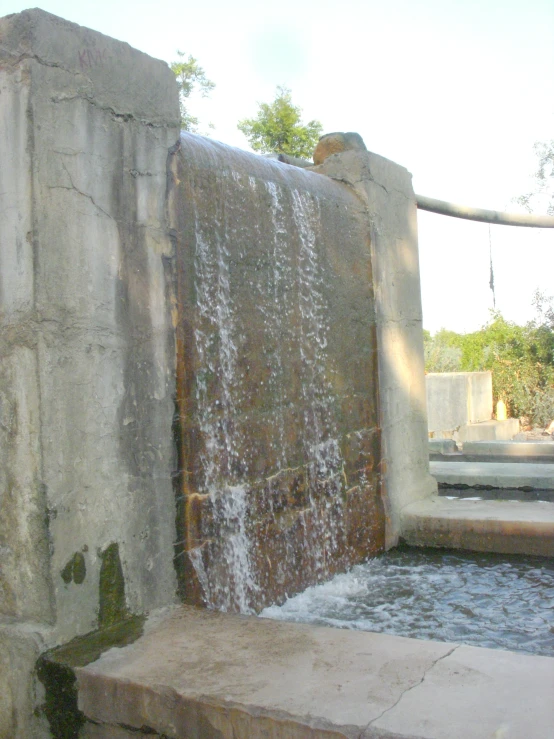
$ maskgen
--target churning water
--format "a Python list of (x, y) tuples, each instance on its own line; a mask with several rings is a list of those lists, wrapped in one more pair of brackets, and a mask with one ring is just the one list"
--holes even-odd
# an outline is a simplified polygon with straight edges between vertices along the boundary
[(505, 649), (554, 657), (554, 560), (529, 557), (401, 548), (389, 552), (334, 578), (327, 583), (309, 588), (301, 594), (289, 599), (281, 607), (273, 606), (260, 613), (262, 617), (392, 634), (408, 637), (461, 643), (482, 647)]

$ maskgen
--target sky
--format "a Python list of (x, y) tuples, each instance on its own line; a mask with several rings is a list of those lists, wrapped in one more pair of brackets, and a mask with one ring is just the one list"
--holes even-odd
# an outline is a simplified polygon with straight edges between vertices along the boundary
[[(216, 86), (209, 99), (195, 99), (193, 113), (214, 125), (213, 138), (247, 150), (248, 142), (235, 126), (240, 119), (256, 116), (258, 102), (272, 102), (278, 84), (291, 88), (293, 102), (302, 108), (304, 120), (319, 119), (325, 132), (354, 130), (362, 135), (368, 149), (401, 164), (412, 173), (415, 193), (480, 208), (522, 211), (512, 200), (530, 190), (536, 165), (533, 143), (554, 138), (554, 4), (552, 0), (375, 0), (284, 0), (264, 4), (256, 0), (214, 0), (187, 4), (181, 0), (117, 0), (37, 0), (42, 9), (121, 40), (168, 63), (176, 59), (177, 49), (196, 57)], [(508, 319), (521, 324), (535, 317), (532, 302), (535, 289), (554, 295), (554, 230), (491, 226), (475, 223), (418, 211), (418, 225), (424, 326), (433, 333), (442, 327), (461, 332), (477, 330), (489, 320), (494, 298), (489, 287), (491, 251), (494, 274), (496, 308)], [(0, 17), (30, 7), (19, 0), (0, 0)]]

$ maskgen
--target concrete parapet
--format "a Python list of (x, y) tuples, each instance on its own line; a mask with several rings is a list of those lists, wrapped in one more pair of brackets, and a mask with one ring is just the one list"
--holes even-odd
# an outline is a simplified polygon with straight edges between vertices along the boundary
[(430, 434), (438, 436), (452, 436), (457, 429), (463, 426), (491, 420), (493, 411), (492, 404), (492, 372), (457, 372), (455, 373), (430, 373), (426, 375), (426, 389), (428, 412), (428, 429)]
[[(181, 495), (177, 454), (186, 447), (197, 473), (203, 462), (199, 441), (207, 428), (196, 425), (186, 437), (181, 391), (192, 378), (191, 366), (175, 366), (193, 325), (179, 309), (178, 290), (190, 285), (187, 268), (177, 278), (176, 231), (169, 222), (169, 163), (175, 159), (180, 145), (178, 96), (174, 76), (167, 66), (119, 42), (37, 9), (0, 19), (0, 116), (5, 125), (0, 145), (0, 191), (4, 200), (0, 244), (0, 289), (3, 323), (0, 333), (0, 547), (5, 559), (0, 586), (0, 614), (18, 626), (6, 626), (2, 667), (16, 682), (0, 700), (0, 738), (18, 739), (49, 735), (42, 719), (29, 718), (40, 690), (32, 669), (39, 651), (175, 601), (177, 581), (174, 565), (177, 518), (194, 535), (198, 497)], [(407, 170), (381, 157), (358, 149), (331, 156), (315, 171), (341, 181), (340, 185), (310, 174), (323, 189), (330, 246), (323, 250), (342, 288), (312, 294), (333, 313), (332, 350), (346, 368), (316, 367), (325, 383), (334, 384), (346, 465), (338, 467), (336, 481), (350, 485), (344, 496), (347, 525), (343, 548), (366, 554), (373, 520), (376, 528), (372, 546), (382, 548), (381, 475), (384, 481), (388, 547), (399, 539), (401, 508), (432, 493), (437, 485), (429, 474), (415, 196)], [(279, 444), (266, 437), (262, 413), (255, 427), (246, 413), (241, 422), (261, 445), (249, 448), (256, 476)], [(257, 379), (245, 387), (244, 403), (264, 400), (260, 389), (271, 373), (271, 362), (257, 356)], [(259, 203), (279, 234), (288, 233), (276, 200), (270, 214), (271, 187), (260, 188)], [(315, 279), (311, 237), (299, 224), (305, 286)], [(285, 397), (282, 434), (296, 434), (295, 405)], [(223, 222), (218, 203), (208, 202), (206, 229)], [(235, 283), (262, 270), (254, 252), (245, 271), (239, 266)], [(304, 490), (300, 480), (294, 526), (309, 529), (301, 504)], [(326, 466), (320, 464), (322, 511), (335, 509), (327, 500)], [(309, 192), (295, 210), (297, 218), (315, 211)], [(242, 309), (248, 317), (261, 302), (252, 290)], [(292, 521), (283, 514), (277, 523), (284, 546)], [(235, 204), (240, 222), (250, 203), (239, 191)], [(193, 315), (198, 307), (193, 290), (180, 294)], [(376, 341), (368, 346), (374, 287)], [(259, 348), (256, 331), (265, 321), (261, 314), (250, 337), (253, 357)], [(324, 339), (308, 322), (299, 335), (315, 335), (320, 350)], [(313, 446), (320, 463), (325, 449), (323, 435)], [(309, 322), (320, 308), (311, 301), (303, 317)], [(365, 485), (376, 513), (374, 517), (359, 490)], [(317, 420), (305, 416), (307, 430), (327, 426)], [(256, 188), (245, 171), (242, 194)], [(225, 426), (213, 405), (213, 429)], [(349, 344), (343, 343), (345, 315), (350, 322)], [(287, 390), (300, 377), (292, 363)], [(356, 246), (345, 253), (347, 230)], [(327, 408), (324, 396), (316, 397), (318, 411)], [(374, 383), (377, 353), (380, 397)], [(219, 274), (215, 288), (231, 284)], [(385, 459), (379, 459), (381, 427)], [(227, 406), (229, 426), (237, 420)], [(212, 293), (202, 306), (213, 308)], [(237, 470), (245, 460), (239, 449)], [(282, 491), (275, 485), (277, 503)]]

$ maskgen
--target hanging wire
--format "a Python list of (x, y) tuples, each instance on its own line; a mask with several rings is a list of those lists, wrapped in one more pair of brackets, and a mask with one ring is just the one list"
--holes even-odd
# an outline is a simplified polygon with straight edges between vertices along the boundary
[(492, 292), (493, 300), (493, 308), (496, 308), (495, 292), (494, 277), (494, 273), (492, 257), (492, 250), (491, 227), (489, 223), (488, 227), (489, 243), (490, 272), (489, 286)]

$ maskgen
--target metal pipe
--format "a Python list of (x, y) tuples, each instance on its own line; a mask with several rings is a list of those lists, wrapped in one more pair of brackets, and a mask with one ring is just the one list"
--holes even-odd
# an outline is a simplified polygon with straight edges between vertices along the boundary
[[(417, 208), (446, 216), (501, 225), (542, 228), (554, 228), (554, 217), (528, 214), (517, 214), (499, 211), (468, 207), (416, 194)], [(274, 153), (266, 156), (291, 165), (305, 168), (314, 166), (313, 162), (283, 154)]]
[(416, 195), (417, 207), (420, 209), (444, 215), (465, 219), (502, 225), (544, 228), (554, 228), (554, 217), (528, 214), (516, 214), (499, 211), (473, 208), (419, 195)]
[(304, 168), (313, 167), (314, 165), (313, 161), (310, 161), (283, 153), (279, 153), (275, 153), (267, 154), (263, 155), (267, 158), (273, 159), (293, 166)]

